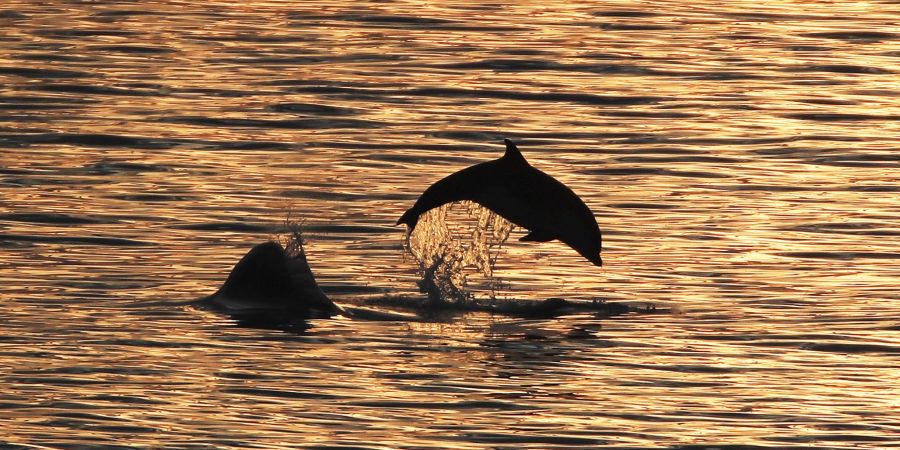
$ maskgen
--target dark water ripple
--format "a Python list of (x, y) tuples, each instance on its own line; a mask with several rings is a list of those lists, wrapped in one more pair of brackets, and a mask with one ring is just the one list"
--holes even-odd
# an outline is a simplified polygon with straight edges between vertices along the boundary
[(0, 242), (9, 241), (44, 243), (76, 244), (85, 245), (117, 247), (130, 246), (150, 246), (157, 245), (151, 242), (122, 238), (108, 237), (84, 236), (52, 236), (24, 235), (5, 233), (0, 233)]
[(126, 96), (149, 96), (158, 95), (158, 93), (151, 90), (143, 89), (134, 89), (111, 86), (103, 86), (83, 84), (75, 84), (69, 83), (65, 84), (59, 83), (46, 83), (48, 84), (31, 85), (24, 89), (33, 91), (48, 92), (67, 93), (93, 95)]
[(95, 28), (93, 29), (48, 29), (36, 30), (33, 34), (48, 38), (58, 38), (62, 39), (92, 37), (130, 37), (137, 36), (138, 32), (114, 29), (109, 29)]
[(38, 104), (20, 104), (4, 103), (0, 105), (0, 110), (42, 110), (65, 109), (69, 109), (73, 106), (69, 105)]
[(166, 54), (175, 52), (175, 50), (171, 48), (163, 46), (126, 45), (95, 45), (93, 46), (88, 46), (87, 49), (92, 51), (113, 52), (119, 52), (133, 54)]
[(679, 171), (661, 168), (645, 167), (634, 167), (632, 168), (622, 168), (592, 169), (584, 170), (581, 172), (590, 175), (601, 175), (616, 176), (623, 175), (627, 176), (638, 175), (654, 175), (680, 177), (703, 178), (729, 178), (730, 175), (714, 172), (686, 171)]
[(819, 223), (799, 225), (787, 228), (784, 230), (817, 233), (833, 233), (845, 235), (886, 236), (895, 236), (900, 235), (900, 229), (890, 229), (889, 224), (878, 222), (851, 222), (849, 223)]
[(140, 203), (149, 202), (183, 202), (195, 197), (187, 195), (168, 194), (148, 193), (137, 193), (133, 194), (119, 194), (106, 196), (106, 198)]
[(10, 221), (32, 223), (57, 224), (79, 225), (86, 224), (115, 223), (116, 219), (84, 216), (78, 216), (65, 214), (51, 213), (13, 213), (9, 214), (0, 214), (0, 221)]
[(287, 391), (272, 389), (250, 388), (228, 388), (221, 391), (224, 393), (255, 397), (269, 397), (295, 399), (324, 399), (329, 400), (342, 398), (341, 396), (330, 394), (322, 393), (291, 391)]
[(16, 67), (0, 67), (0, 75), (16, 76), (33, 79), (54, 78), (89, 78), (95, 76), (87, 72), (58, 69), (38, 68)]
[(467, 401), (450, 403), (434, 402), (409, 402), (385, 400), (386, 401), (358, 402), (352, 402), (352, 405), (377, 408), (402, 408), (417, 409), (421, 408), (432, 409), (457, 410), (488, 409), (489, 410), (536, 410), (540, 408), (515, 403), (498, 401)]
[(378, 28), (411, 29), (439, 29), (447, 31), (464, 31), (490, 33), (497, 33), (521, 31), (528, 28), (513, 25), (491, 26), (467, 24), (452, 20), (437, 18), (401, 15), (340, 14), (328, 15), (294, 13), (287, 15), (289, 19), (299, 21), (293, 23), (293, 26), (300, 27), (331, 26), (331, 22), (350, 22), (357, 26)]
[(866, 259), (896, 259), (900, 258), (900, 253), (890, 252), (784, 252), (777, 255), (796, 258), (828, 259), (843, 260)]
[(268, 107), (272, 112), (287, 113), (307, 114), (329, 116), (340, 116), (359, 115), (364, 113), (357, 109), (318, 104), (300, 103), (279, 103)]
[(554, 61), (531, 59), (491, 59), (480, 61), (429, 66), (448, 69), (465, 70), (487, 70), (516, 72), (539, 71), (566, 71), (602, 74), (641, 75), (669, 75), (650, 68), (625, 64), (565, 64)]
[[(79, 147), (112, 147), (142, 149), (166, 149), (185, 146), (209, 149), (232, 150), (285, 150), (294, 148), (295, 144), (282, 142), (246, 140), (224, 141), (176, 138), (153, 138), (137, 136), (87, 133), (36, 133), (34, 134), (0, 134), (0, 145), (24, 146), (35, 145), (65, 145)], [(104, 163), (98, 163), (97, 169), (102, 172), (112, 166), (104, 167)], [(123, 163), (112, 163), (121, 167)], [(148, 165), (143, 165), (144, 168), (152, 168)], [(148, 169), (154, 171), (161, 169)]]
[(479, 89), (438, 88), (415, 88), (400, 90), (368, 89), (334, 86), (309, 86), (292, 88), (297, 92), (303, 92), (334, 95), (374, 97), (432, 97), (455, 98), (496, 99), (549, 102), (557, 101), (609, 106), (657, 103), (665, 100), (665, 98), (650, 96), (610, 96), (591, 94), (560, 92), (551, 93)]
[(834, 113), (796, 113), (792, 114), (786, 114), (785, 117), (789, 118), (816, 121), (824, 121), (828, 122), (835, 121), (895, 121), (900, 120), (900, 114), (896, 115), (862, 114)]
[(51, 96), (17, 95), (2, 95), (0, 98), (0, 102), (4, 103), (21, 104), (32, 104), (36, 105), (47, 104), (71, 104), (75, 105), (84, 104), (98, 103), (98, 100), (79, 98), (70, 98)]
[(597, 445), (605, 445), (610, 442), (598, 439), (584, 438), (568, 436), (544, 436), (527, 432), (505, 433), (467, 432), (455, 437), (453, 440), (476, 443), (513, 445), (518, 444), (541, 444), (554, 446), (574, 446)]
[(897, 39), (900, 35), (896, 33), (892, 33), (876, 31), (861, 31), (847, 31), (827, 32), (805, 33), (800, 35), (806, 37), (851, 41), (880, 41)]
[(828, 72), (835, 73), (858, 74), (891, 74), (895, 72), (888, 69), (877, 67), (844, 64), (844, 65), (833, 64), (831, 65), (812, 65), (783, 69), (788, 72)]
[(208, 231), (225, 231), (232, 232), (259, 233), (274, 232), (280, 230), (279, 226), (261, 224), (238, 222), (211, 222), (207, 223), (172, 225), (171, 228), (185, 230)]
[(163, 118), (159, 121), (166, 123), (186, 124), (193, 125), (221, 127), (248, 127), (271, 128), (306, 129), (351, 128), (374, 128), (385, 124), (372, 121), (357, 119), (322, 119), (318, 118), (302, 119), (286, 119), (278, 120), (227, 118), (220, 118), (189, 116)]

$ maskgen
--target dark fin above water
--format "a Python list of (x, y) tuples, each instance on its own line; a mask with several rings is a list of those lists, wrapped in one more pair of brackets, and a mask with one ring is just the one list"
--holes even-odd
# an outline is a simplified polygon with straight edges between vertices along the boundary
[(509, 139), (504, 139), (504, 143), (506, 144), (506, 152), (502, 158), (505, 160), (520, 164), (524, 164), (527, 165), (528, 163), (515, 144)]
[(213, 295), (202, 300), (201, 303), (223, 311), (239, 318), (253, 317), (257, 321), (270, 319), (276, 322), (287, 313), (292, 319), (303, 318), (329, 317), (341, 312), (340, 308), (329, 299), (318, 286), (302, 251), (296, 255), (289, 255), (281, 245), (272, 241), (254, 246), (234, 267), (222, 287)]
[(271, 302), (281, 302), (286, 301), (292, 290), (292, 279), (287, 267), (287, 258), (281, 245), (270, 241), (253, 247), (234, 267), (223, 285), (216, 295), (234, 298), (262, 298), (267, 299)]
[(547, 242), (556, 239), (556, 236), (551, 232), (540, 230), (534, 230), (529, 233), (525, 236), (519, 239), (519, 241), (524, 242)]

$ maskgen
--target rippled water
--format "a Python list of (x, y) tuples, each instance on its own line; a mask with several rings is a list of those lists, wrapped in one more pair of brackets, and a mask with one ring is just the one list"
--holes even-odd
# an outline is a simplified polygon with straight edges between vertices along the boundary
[[(6, 1), (0, 8), (0, 342), (0, 439), (3, 443), (64, 448), (116, 447), (544, 448), (582, 446), (632, 448), (896, 448), (900, 426), (900, 292), (900, 171), (900, 6), (895, 2), (582, 2), (438, 2), (330, 2)], [(595, 212), (604, 234), (604, 268), (593, 267), (564, 245), (513, 242), (525, 233), (517, 229), (495, 268), (509, 298), (596, 299), (665, 306), (666, 312), (602, 319), (585, 314), (538, 320), (471, 314), (436, 323), (317, 320), (306, 334), (236, 327), (230, 319), (183, 305), (215, 290), (244, 251), (280, 231), (289, 212), (305, 221), (311, 265), (327, 292), (338, 301), (371, 295), (412, 295), (416, 289), (416, 265), (403, 250), (403, 228), (392, 225), (425, 187), (451, 171), (501, 155), (501, 137), (514, 138), (530, 162), (571, 186)]]

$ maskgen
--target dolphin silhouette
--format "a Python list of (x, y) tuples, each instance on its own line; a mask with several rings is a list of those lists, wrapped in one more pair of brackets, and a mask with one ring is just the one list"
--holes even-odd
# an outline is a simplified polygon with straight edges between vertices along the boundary
[(432, 209), (448, 203), (465, 200), (472, 201), (491, 210), (514, 224), (531, 231), (519, 241), (547, 242), (556, 239), (566, 244), (597, 266), (601, 266), (601, 232), (592, 212), (582, 200), (569, 188), (551, 176), (530, 165), (512, 141), (505, 138), (506, 152), (501, 158), (465, 168), (442, 179), (427, 188), (411, 208), (402, 215), (397, 224), (406, 223), (410, 234), (416, 226), (420, 215)]

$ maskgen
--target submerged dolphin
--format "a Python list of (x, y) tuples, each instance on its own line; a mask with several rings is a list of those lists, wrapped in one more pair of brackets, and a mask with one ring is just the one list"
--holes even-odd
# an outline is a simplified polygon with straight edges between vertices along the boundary
[(342, 313), (341, 308), (334, 304), (319, 287), (302, 251), (295, 255), (289, 255), (281, 245), (275, 242), (270, 241), (255, 246), (236, 264), (220, 289), (214, 294), (201, 300), (203, 304), (226, 311), (236, 316), (256, 318), (271, 316), (275, 318), (283, 316), (310, 318), (323, 318)]
[(318, 285), (302, 248), (289, 252), (278, 243), (271, 241), (254, 246), (234, 267), (224, 283), (216, 293), (198, 300), (196, 306), (223, 312), (238, 320), (241, 324), (254, 327), (284, 329), (304, 329), (309, 327), (308, 319), (327, 318), (338, 315), (354, 318), (385, 321), (403, 320), (408, 321), (418, 321), (417, 316), (372, 310), (364, 307), (342, 307), (331, 301)]
[(554, 178), (530, 165), (510, 139), (505, 139), (506, 151), (501, 158), (472, 166), (445, 177), (427, 188), (412, 207), (404, 213), (396, 224), (407, 223), (409, 232), (413, 231), (421, 214), (448, 203), (466, 200), (475, 202), (491, 210), (515, 224), (530, 231), (521, 241), (545, 242), (557, 239), (566, 244), (597, 266), (601, 266), (601, 233), (593, 214), (581, 199), (570, 189)]

